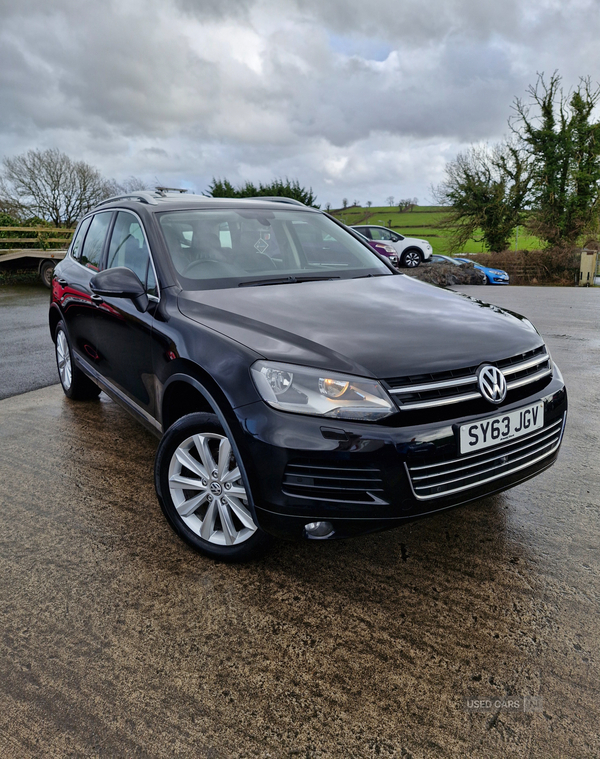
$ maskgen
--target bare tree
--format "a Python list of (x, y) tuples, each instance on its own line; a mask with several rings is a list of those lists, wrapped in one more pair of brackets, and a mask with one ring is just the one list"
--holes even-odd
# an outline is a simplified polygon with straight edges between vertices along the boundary
[(394, 196), (390, 196), (387, 198), (387, 202), (390, 207), (394, 206), (395, 204)]
[(366, 205), (367, 205), (368, 208), (371, 208), (372, 204), (372, 201), (367, 201)]
[(347, 198), (343, 198), (342, 201), (343, 208), (347, 208), (348, 204), (348, 200)]
[(31, 150), (24, 154), (11, 158), (3, 158), (3, 172), (0, 193), (8, 203), (20, 209), (21, 214), (25, 213), (45, 218), (56, 226), (73, 226), (79, 218), (96, 205), (99, 201), (111, 195), (115, 184), (104, 179), (98, 170), (83, 161), (74, 161), (67, 155), (56, 149)]

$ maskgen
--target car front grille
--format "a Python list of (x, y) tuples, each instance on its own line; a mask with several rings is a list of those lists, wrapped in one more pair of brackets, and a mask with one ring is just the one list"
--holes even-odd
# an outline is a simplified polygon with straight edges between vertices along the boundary
[(553, 454), (559, 448), (564, 426), (564, 417), (560, 417), (534, 433), (511, 442), (470, 455), (427, 465), (415, 465), (405, 464), (415, 497), (419, 500), (428, 500), (447, 496), (492, 482), (503, 477), (507, 477), (539, 462)]
[[(384, 381), (389, 392), (394, 398), (401, 410), (407, 411), (429, 409), (452, 404), (481, 400), (482, 396), (477, 387), (477, 373), (479, 365), (438, 373), (388, 379)], [(515, 392), (528, 385), (550, 377), (552, 373), (551, 359), (544, 345), (536, 349), (502, 360), (488, 363), (501, 369), (506, 378), (508, 391), (505, 403), (510, 403)]]
[(374, 504), (388, 504), (384, 497), (384, 490), (380, 469), (375, 466), (357, 464), (350, 462), (337, 461), (329, 467), (322, 461), (313, 461), (308, 458), (291, 462), (286, 467), (283, 478), (283, 492), (289, 496), (307, 498), (312, 500), (335, 501), (347, 503)]

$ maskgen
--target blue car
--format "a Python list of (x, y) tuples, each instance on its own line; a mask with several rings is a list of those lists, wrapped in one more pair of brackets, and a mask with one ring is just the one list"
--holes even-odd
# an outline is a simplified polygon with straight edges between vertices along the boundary
[(487, 284), (496, 285), (509, 285), (509, 274), (505, 271), (484, 266), (477, 263), (467, 258), (459, 257), (455, 257), (455, 260), (462, 262), (470, 262), (478, 269), (482, 271), (486, 276)]

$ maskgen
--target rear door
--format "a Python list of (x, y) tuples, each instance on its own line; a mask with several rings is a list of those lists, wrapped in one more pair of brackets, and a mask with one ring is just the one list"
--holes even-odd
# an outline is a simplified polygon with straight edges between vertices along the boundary
[(60, 289), (60, 295), (57, 299), (61, 306), (68, 332), (75, 355), (83, 357), (87, 362), (94, 361), (96, 355), (95, 330), (97, 315), (97, 307), (92, 298), (92, 292), (90, 288), (90, 281), (101, 265), (107, 234), (113, 215), (112, 211), (98, 213), (85, 219), (81, 224), (73, 243), (70, 255), (61, 265), (59, 278), (57, 284)]

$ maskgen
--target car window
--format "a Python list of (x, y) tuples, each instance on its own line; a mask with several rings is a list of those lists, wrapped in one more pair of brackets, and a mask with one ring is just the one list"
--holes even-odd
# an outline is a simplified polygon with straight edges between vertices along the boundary
[(88, 230), (92, 219), (92, 216), (85, 219), (78, 225), (71, 248), (71, 256), (76, 260), (80, 260), (83, 244), (87, 230)]
[(370, 228), (368, 227), (354, 227), (354, 230), (361, 234), (365, 237), (369, 239), (372, 237)]
[[(134, 215), (127, 212), (119, 211), (112, 232), (107, 263), (107, 268), (122, 266), (129, 268), (136, 273), (142, 283), (146, 284), (150, 261), (150, 257), (145, 238), (139, 221)], [(153, 286), (157, 286), (154, 281)]]
[(243, 209), (195, 210), (160, 212), (159, 222), (173, 265), (184, 288), (196, 289), (237, 286), (245, 280), (288, 279), (315, 275), (319, 278), (340, 278), (390, 273), (375, 255), (346, 230), (322, 214), (306, 211)]
[(93, 270), (98, 271), (100, 266), (103, 249), (107, 231), (112, 217), (112, 212), (97, 213), (92, 219), (90, 226), (83, 245), (83, 249), (79, 260), (81, 264)]
[(377, 240), (390, 241), (392, 236), (390, 232), (384, 229), (377, 227), (373, 227), (375, 228), (371, 228), (371, 235), (372, 239)]

